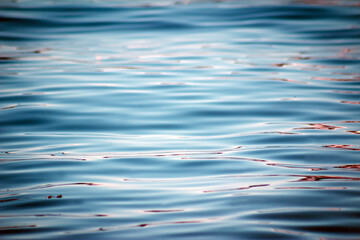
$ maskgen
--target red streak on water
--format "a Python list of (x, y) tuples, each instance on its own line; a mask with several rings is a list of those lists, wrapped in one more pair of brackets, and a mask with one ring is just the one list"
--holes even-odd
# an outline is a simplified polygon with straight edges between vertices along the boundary
[(327, 145), (322, 147), (330, 148), (334, 148), (345, 149), (349, 150), (360, 151), (360, 149), (358, 148), (353, 148), (352, 145)]
[(0, 230), (11, 229), (17, 228), (15, 229), (20, 228), (35, 227), (37, 227), (37, 225), (26, 225), (22, 226), (12, 226), (0, 227)]
[(360, 131), (345, 131), (347, 132), (355, 134), (360, 134)]
[(350, 82), (359, 81), (359, 79), (353, 78), (348, 79), (344, 78), (346, 79), (342, 78), (335, 78), (319, 77), (314, 77), (311, 79), (318, 80), (328, 81), (343, 82)]
[(337, 166), (333, 168), (338, 168), (351, 169), (355, 169), (356, 171), (360, 171), (360, 164), (356, 164), (352, 165), (349, 165)]
[(179, 221), (169, 222), (153, 223), (149, 223), (136, 225), (139, 227), (155, 226), (157, 225), (174, 224), (184, 224), (197, 223), (201, 223), (205, 221), (195, 220), (190, 220), (188, 221)]
[(278, 131), (280, 132), (276, 132), (280, 134), (291, 135), (297, 135), (297, 133), (288, 132), (284, 132)]
[(307, 181), (311, 182), (323, 180), (336, 180), (353, 181), (360, 181), (360, 178), (349, 177), (335, 176), (310, 176), (302, 175), (304, 176), (298, 175), (291, 175), (294, 176), (299, 176), (304, 177), (299, 180), (295, 181), (298, 182), (303, 181)]
[(354, 120), (354, 121), (349, 120), (347, 121), (339, 121), (339, 123), (360, 123), (360, 121), (358, 121)]
[(18, 198), (12, 198), (14, 199), (10, 199), (0, 200), (0, 202), (5, 202), (18, 200)]
[(344, 128), (344, 127), (328, 125), (319, 123), (313, 123), (315, 124), (311, 123), (313, 124), (307, 124), (311, 127), (294, 128), (297, 129), (311, 129), (328, 130), (335, 130), (340, 128)]
[(160, 213), (175, 212), (180, 212), (185, 210), (146, 210), (143, 212), (156, 213)]
[(360, 104), (360, 102), (354, 101), (340, 101), (340, 103), (353, 104)]
[(265, 165), (274, 166), (278, 166), (287, 168), (300, 169), (298, 168), (303, 169), (307, 169), (311, 171), (315, 171), (326, 170), (326, 168), (315, 168), (307, 167), (297, 166), (293, 166), (288, 164), (274, 163), (268, 163)]

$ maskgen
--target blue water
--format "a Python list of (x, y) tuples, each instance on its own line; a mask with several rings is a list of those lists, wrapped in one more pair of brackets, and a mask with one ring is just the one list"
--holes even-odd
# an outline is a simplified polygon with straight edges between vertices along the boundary
[(360, 4), (356, 1), (321, 0), (275, 1), (198, 1), (193, 0), (167, 1), (49, 1), (0, 1), (0, 239), (218, 239), (317, 239), (321, 240), (360, 239), (360, 157)]

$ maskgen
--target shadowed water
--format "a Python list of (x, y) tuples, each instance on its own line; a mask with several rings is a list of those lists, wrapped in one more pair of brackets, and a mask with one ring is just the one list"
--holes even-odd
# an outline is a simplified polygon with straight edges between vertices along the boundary
[(319, 1), (313, 0), (283, 1), (69, 1), (0, 1), (0, 238), (7, 239), (294, 239), (310, 239), (327, 240), (360, 238), (360, 164), (359, 159), (360, 141), (360, 4), (356, 1)]

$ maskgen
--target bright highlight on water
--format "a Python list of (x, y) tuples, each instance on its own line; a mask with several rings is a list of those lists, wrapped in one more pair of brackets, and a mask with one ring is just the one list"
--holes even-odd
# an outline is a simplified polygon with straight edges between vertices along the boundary
[(360, 3), (349, 0), (198, 1), (194, 0), (134, 1), (87, 0), (75, 1), (50, 1), (19, 0), (0, 2), (0, 239), (182, 239), (217, 240), (250, 239), (310, 239), (308, 240), (360, 239), (360, 178), (359, 174), (360, 126)]

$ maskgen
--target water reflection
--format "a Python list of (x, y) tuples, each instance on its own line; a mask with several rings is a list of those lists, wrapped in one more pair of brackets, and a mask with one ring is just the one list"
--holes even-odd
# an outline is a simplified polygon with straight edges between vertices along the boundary
[(352, 147), (354, 145), (327, 145), (322, 147), (329, 148), (334, 148), (339, 149), (352, 150), (359, 151), (360, 149), (360, 148), (356, 148)]
[(0, 58), (2, 87), (0, 91), (0, 158), (2, 185), (0, 191), (1, 215), (0, 232), (4, 238), (33, 239), (228, 239), (350, 239), (358, 235), (359, 180), (358, 145), (360, 124), (359, 118), (359, 21), (357, 1), (160, 1), (89, 1), (40, 2), (28, 1), (1, 2)]

